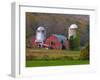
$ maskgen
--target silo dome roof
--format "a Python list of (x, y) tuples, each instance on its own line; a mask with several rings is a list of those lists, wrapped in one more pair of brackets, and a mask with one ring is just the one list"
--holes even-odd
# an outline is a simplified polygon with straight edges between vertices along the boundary
[(40, 26), (36, 29), (39, 30), (45, 30), (45, 28), (41, 26)]
[(73, 29), (75, 29), (79, 27), (75, 24), (73, 24), (69, 27)]

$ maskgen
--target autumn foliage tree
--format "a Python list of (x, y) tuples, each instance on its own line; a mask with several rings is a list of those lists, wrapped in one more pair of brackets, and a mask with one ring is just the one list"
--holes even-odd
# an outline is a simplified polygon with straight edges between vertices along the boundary
[(80, 59), (83, 60), (89, 60), (89, 44), (85, 44), (87, 45), (81, 50)]

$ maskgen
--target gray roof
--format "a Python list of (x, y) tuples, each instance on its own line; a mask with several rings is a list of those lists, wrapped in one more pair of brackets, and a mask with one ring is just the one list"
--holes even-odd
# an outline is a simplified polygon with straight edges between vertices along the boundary
[(63, 35), (56, 34), (52, 34), (57, 37), (60, 42), (65, 42), (67, 39), (68, 38)]

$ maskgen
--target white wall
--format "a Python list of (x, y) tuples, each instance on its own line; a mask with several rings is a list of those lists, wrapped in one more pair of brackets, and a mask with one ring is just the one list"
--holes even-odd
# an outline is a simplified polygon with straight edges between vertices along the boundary
[(39, 3), (37, 4), (42, 4), (47, 3), (49, 5), (59, 5), (57, 4), (65, 5), (69, 5), (84, 6), (90, 7), (91, 6), (96, 7), (98, 11), (97, 12), (97, 26), (95, 26), (96, 28), (97, 37), (95, 39), (96, 48), (96, 52), (99, 53), (97, 57), (98, 61), (98, 62), (96, 62), (98, 65), (97, 69), (99, 72), (99, 73), (95, 73), (91, 72), (91, 74), (83, 74), (85, 73), (77, 74), (69, 74), (69, 75), (65, 73), (65, 74), (58, 76), (59, 75), (49, 76), (51, 75), (45, 76), (38, 76), (37, 78), (37, 76), (33, 78), (34, 77), (22, 78), (17, 80), (99, 80), (100, 78), (98, 74), (100, 73), (100, 68), (99, 70), (100, 66), (100, 63), (97, 63), (100, 61), (99, 55), (100, 57), (100, 51), (99, 47), (100, 43), (100, 17), (99, 13), (100, 15), (100, 2), (99, 2), (100, 0), (1, 0), (0, 3), (0, 29), (1, 27), (0, 32), (0, 80), (14, 80), (13, 78), (9, 76), (10, 72), (10, 67), (11, 61), (10, 63), (11, 57), (11, 2), (16, 1), (27, 1), (32, 2), (36, 4)]

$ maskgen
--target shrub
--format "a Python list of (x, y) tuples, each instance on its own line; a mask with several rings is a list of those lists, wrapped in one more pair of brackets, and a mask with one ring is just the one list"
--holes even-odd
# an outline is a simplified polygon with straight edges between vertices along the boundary
[(78, 36), (74, 37), (75, 36), (71, 36), (69, 42), (70, 46), (69, 44), (70, 50), (79, 50), (80, 43), (79, 40), (80, 40)]
[(80, 59), (83, 60), (89, 60), (89, 44), (87, 44), (86, 47), (81, 50)]

